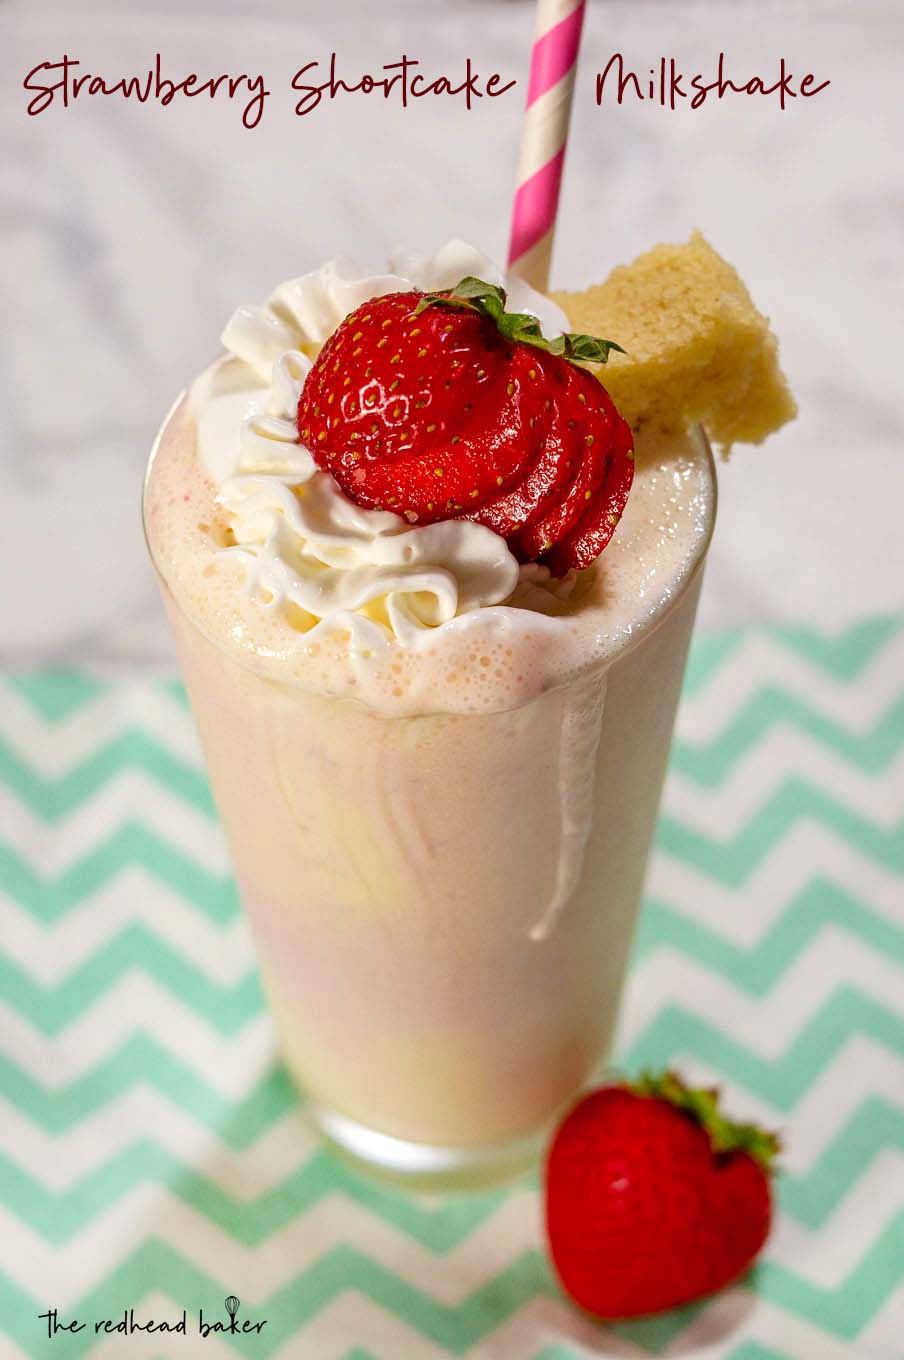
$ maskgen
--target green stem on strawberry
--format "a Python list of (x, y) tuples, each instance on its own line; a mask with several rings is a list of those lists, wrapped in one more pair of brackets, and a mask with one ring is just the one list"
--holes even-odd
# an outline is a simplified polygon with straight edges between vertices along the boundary
[(575, 363), (581, 362), (606, 363), (612, 350), (625, 354), (624, 349), (615, 342), (579, 333), (565, 333), (552, 339), (543, 336), (538, 319), (530, 313), (506, 312), (505, 307), (507, 295), (503, 288), (486, 282), (473, 276), (466, 276), (449, 292), (426, 294), (415, 307), (415, 315), (434, 305), (474, 311), (492, 321), (503, 337), (513, 342), (527, 344)]
[(776, 1172), (775, 1159), (781, 1150), (781, 1143), (777, 1134), (762, 1129), (755, 1124), (736, 1122), (725, 1117), (719, 1110), (720, 1093), (718, 1089), (689, 1087), (676, 1072), (669, 1070), (659, 1073), (644, 1071), (636, 1082), (625, 1083), (628, 1089), (638, 1095), (664, 1100), (695, 1119), (707, 1132), (714, 1152), (718, 1155), (738, 1151), (745, 1151), (769, 1174)]

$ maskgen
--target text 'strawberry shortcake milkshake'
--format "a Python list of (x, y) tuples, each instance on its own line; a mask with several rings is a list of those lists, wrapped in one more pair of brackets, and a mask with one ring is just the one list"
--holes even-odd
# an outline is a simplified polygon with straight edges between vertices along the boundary
[[(715, 503), (714, 469), (698, 421), (721, 443), (759, 439), (793, 412), (769, 332), (733, 271), (699, 237), (683, 248), (659, 248), (597, 289), (556, 303), (517, 284), (507, 301), (492, 263), (455, 241), (432, 257), (398, 256), (387, 275), (363, 275), (341, 260), (277, 289), (265, 307), (240, 307), (223, 333), (227, 354), (195, 382), (161, 431), (148, 476), (144, 512), (212, 782), (289, 1064), (309, 1094), (312, 1115), (331, 1138), (359, 1157), (400, 1172), (478, 1177), (511, 1164), (526, 1153), (607, 1055), (636, 914)], [(574, 319), (629, 351), (567, 328)]]

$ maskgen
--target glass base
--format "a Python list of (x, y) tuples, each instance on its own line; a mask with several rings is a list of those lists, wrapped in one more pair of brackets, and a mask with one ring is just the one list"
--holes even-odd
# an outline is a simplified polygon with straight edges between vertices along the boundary
[(331, 1146), (357, 1169), (379, 1178), (408, 1188), (433, 1190), (486, 1188), (515, 1178), (535, 1166), (546, 1141), (548, 1130), (544, 1129), (525, 1139), (507, 1145), (483, 1147), (445, 1147), (416, 1143), (382, 1133), (310, 1100), (304, 1109), (307, 1117)]

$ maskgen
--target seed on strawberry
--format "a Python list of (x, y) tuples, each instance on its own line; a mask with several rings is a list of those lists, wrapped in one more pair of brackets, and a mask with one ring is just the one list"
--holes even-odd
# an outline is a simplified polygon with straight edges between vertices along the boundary
[(604, 1319), (636, 1317), (683, 1305), (723, 1287), (744, 1272), (764, 1245), (773, 1213), (769, 1179), (779, 1140), (751, 1125), (732, 1123), (719, 1112), (717, 1092), (689, 1088), (673, 1073), (644, 1077), (636, 1084), (605, 1087), (583, 1098), (562, 1123), (553, 1140), (546, 1165), (546, 1227), (550, 1253), (563, 1288), (582, 1308)]
[[(607, 501), (627, 497), (631, 468), (611, 454), (618, 420), (610, 400), (597, 381), (575, 365), (581, 360), (605, 361), (613, 343), (577, 335), (545, 340), (534, 317), (504, 312), (504, 290), (467, 278), (448, 294), (424, 295), (413, 291), (376, 298), (353, 311), (325, 344), (304, 385), (298, 408), (298, 433), (322, 470), (330, 472), (351, 499), (367, 508), (389, 507), (421, 524), (466, 517), (495, 529), (520, 557), (570, 565), (588, 562), (589, 545), (602, 539), (590, 514), (608, 469)], [(567, 538), (570, 546), (554, 558), (551, 549)]]

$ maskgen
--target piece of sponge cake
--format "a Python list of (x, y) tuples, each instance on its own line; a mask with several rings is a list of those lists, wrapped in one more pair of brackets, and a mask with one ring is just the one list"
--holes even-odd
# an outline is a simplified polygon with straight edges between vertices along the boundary
[(701, 233), (695, 232), (685, 245), (658, 245), (628, 265), (615, 268), (605, 282), (582, 291), (551, 294), (567, 315), (572, 330), (617, 341), (628, 353), (611, 352), (607, 365), (594, 368), (626, 420), (638, 434), (650, 429), (667, 431), (702, 422), (712, 443), (726, 456), (735, 442), (758, 443), (795, 416), (797, 408), (778, 362), (778, 344), (766, 318), (758, 312), (736, 270), (712, 249)]

